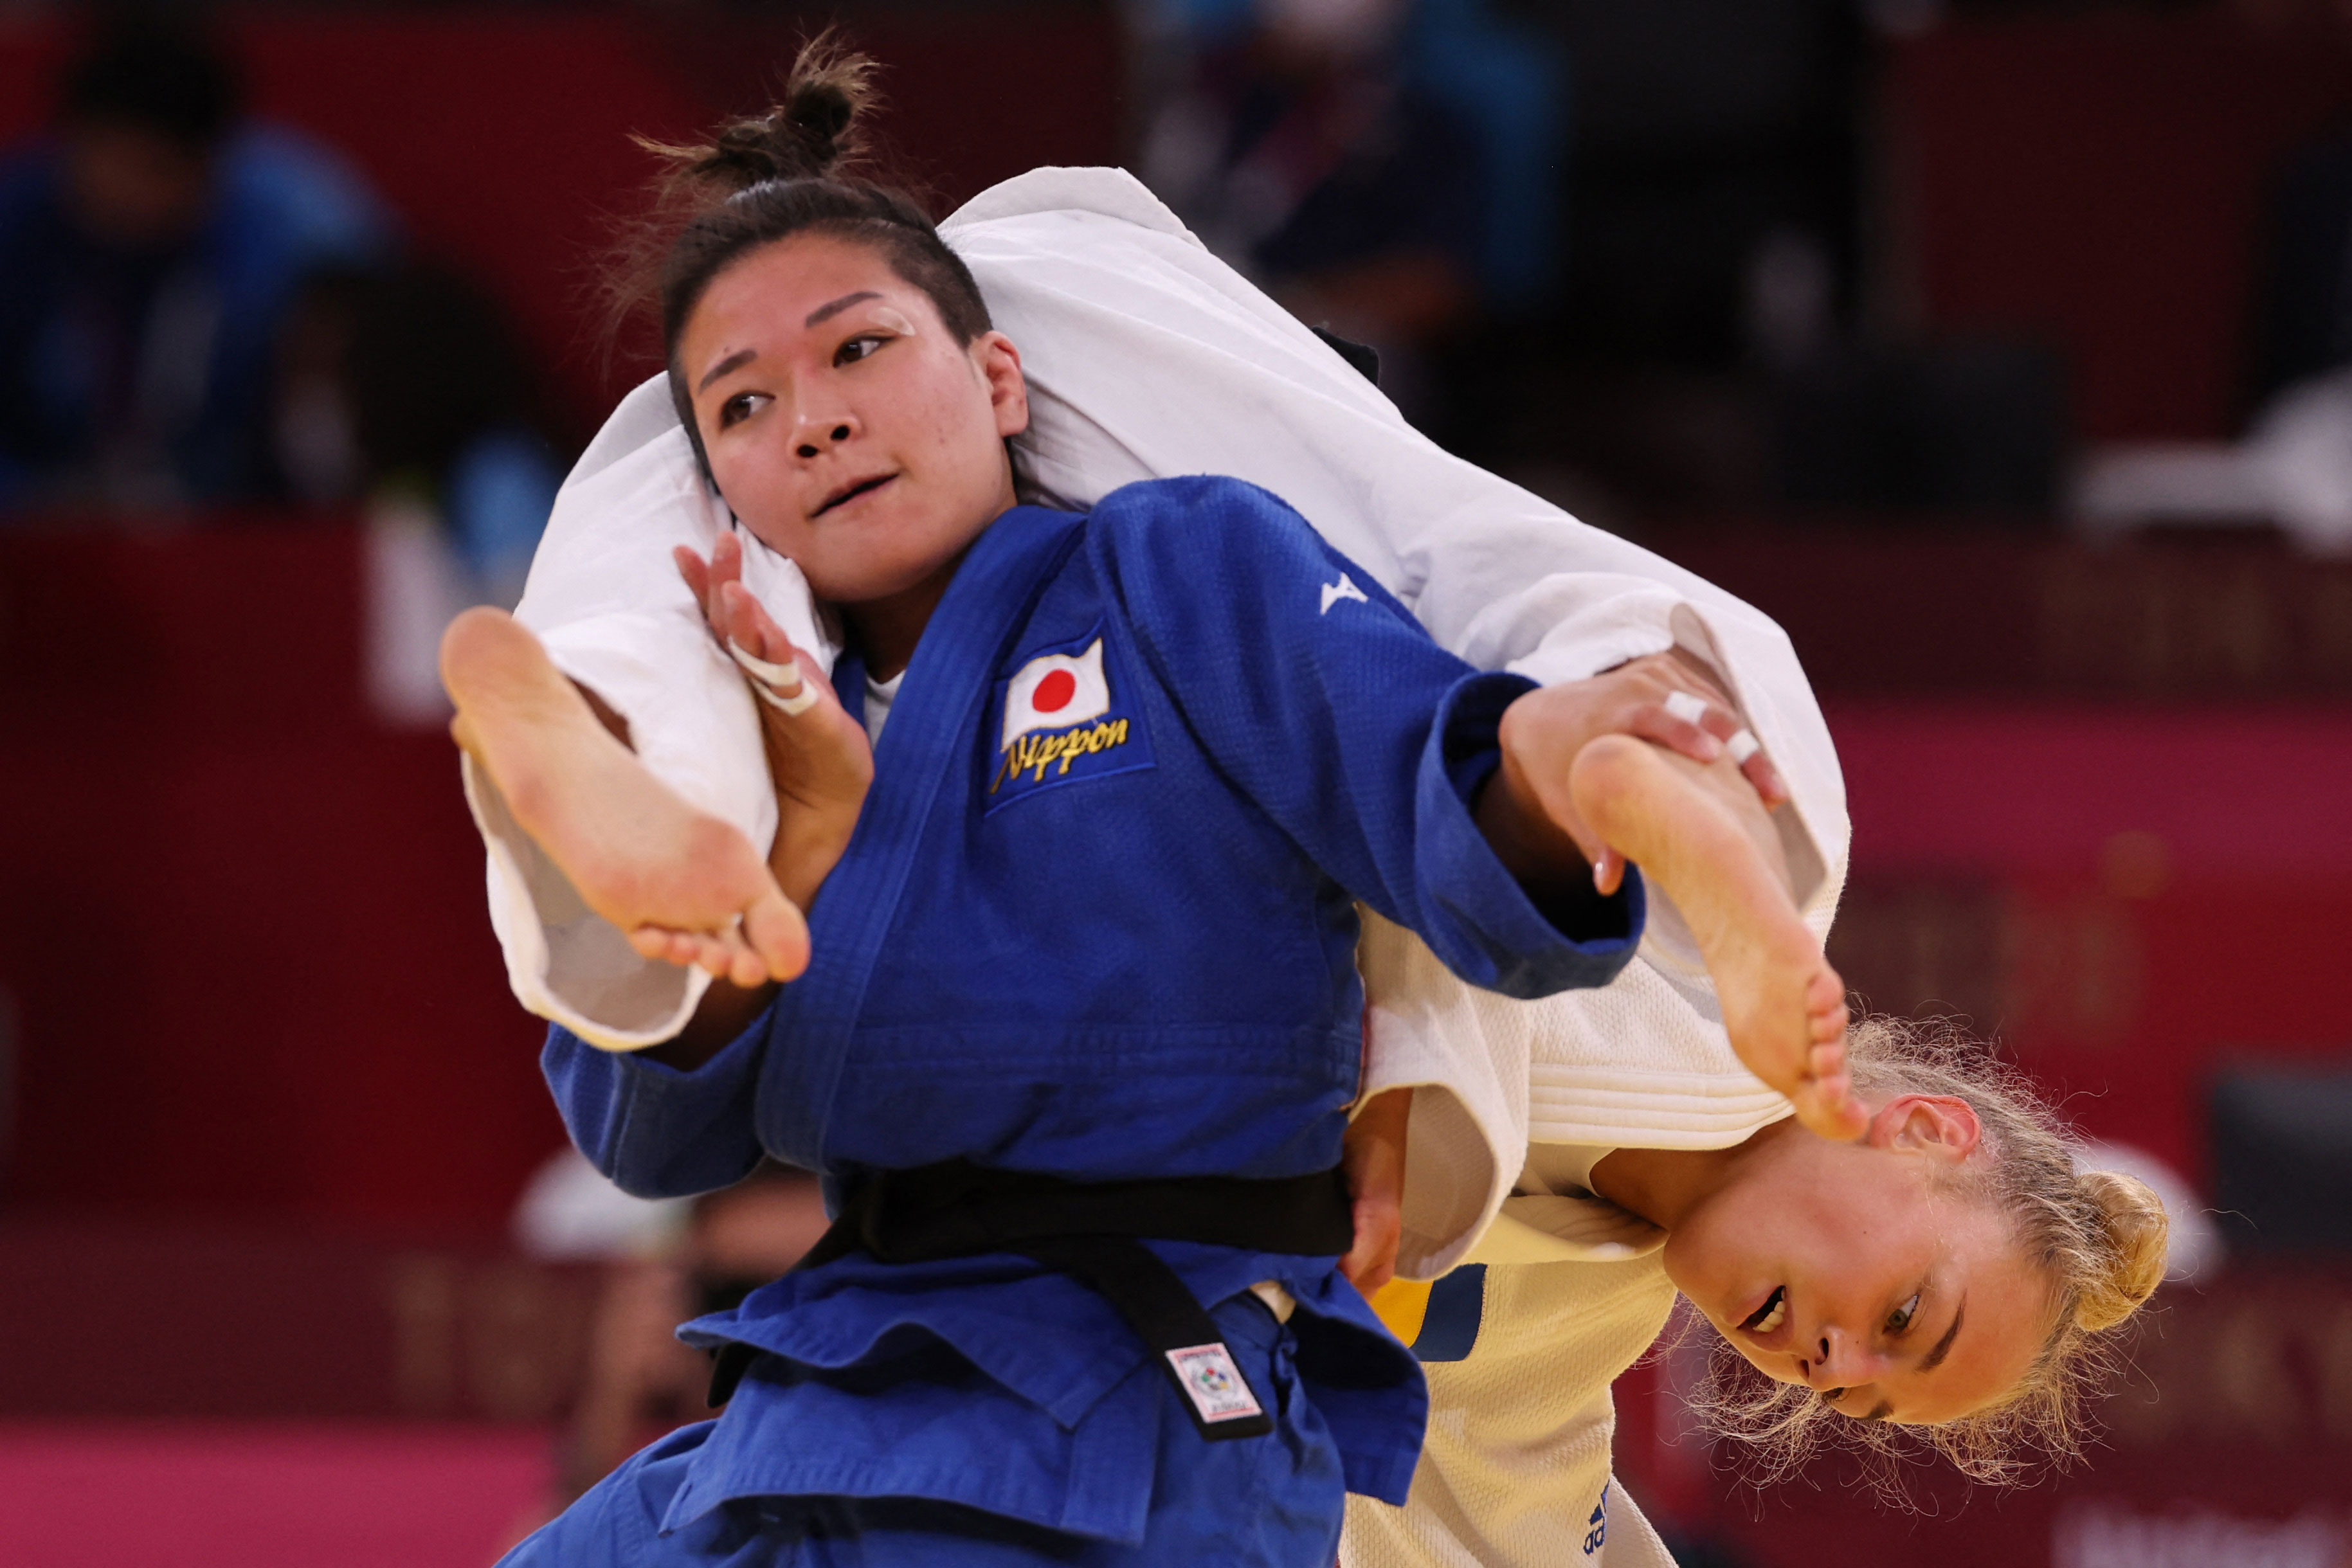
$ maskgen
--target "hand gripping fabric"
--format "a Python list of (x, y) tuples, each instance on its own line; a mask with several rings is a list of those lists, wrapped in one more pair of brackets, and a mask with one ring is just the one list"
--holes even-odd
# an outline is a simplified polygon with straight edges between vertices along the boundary
[(803, 677), (796, 660), (779, 664), (756, 657), (731, 637), (727, 640), (726, 647), (732, 660), (751, 677), (751, 690), (764, 704), (789, 716), (797, 716), (815, 705), (819, 696), (814, 685)]

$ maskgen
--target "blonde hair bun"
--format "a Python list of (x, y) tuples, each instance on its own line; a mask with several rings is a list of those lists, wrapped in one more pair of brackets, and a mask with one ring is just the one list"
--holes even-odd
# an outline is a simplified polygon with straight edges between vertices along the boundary
[(2081, 1282), (2074, 1322), (2085, 1332), (2097, 1333), (2125, 1322), (2153, 1293), (2164, 1278), (2168, 1261), (2169, 1218), (2158, 1194), (2141, 1179), (2117, 1172), (2088, 1171), (2077, 1177), (2080, 1195), (2098, 1214), (2107, 1245), (2106, 1266)]

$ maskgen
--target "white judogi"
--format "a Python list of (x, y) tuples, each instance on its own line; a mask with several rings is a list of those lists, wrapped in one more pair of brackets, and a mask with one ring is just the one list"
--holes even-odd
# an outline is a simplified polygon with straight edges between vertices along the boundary
[[(1539, 1565), (1666, 1563), (1664, 1549), (1612, 1471), (1612, 1383), (1647, 1351), (1667, 1322), (1676, 1295), (1660, 1263), (1664, 1233), (1578, 1187), (1549, 1191), (1538, 1173), (1563, 1162), (1581, 1171), (1612, 1147), (1727, 1148), (1793, 1110), (1745, 1070), (1709, 1010), (1642, 956), (1610, 987), (1523, 1003), (1462, 986), (1412, 935), (1368, 913), (1358, 960), (1367, 981), (1375, 1060), (1388, 1040), (1419, 1041), (1402, 1054), (1483, 1048), (1494, 1058), (1523, 1052), (1529, 1069), (1529, 1163), (1465, 1261), (1486, 1265), (1477, 1336), (1464, 1360), (1426, 1364), (1432, 1404), (1427, 1440), (1405, 1509), (1350, 1497), (1341, 1568), (1536, 1568)], [(1406, 1160), (1409, 1184), (1423, 1152), (1416, 1124)]]
[[(1234, 474), (1278, 494), (1411, 608), (1441, 643), (1475, 664), (1564, 682), (1681, 644), (1717, 670), (1790, 786), (1793, 804), (1777, 816), (1807, 920), (1824, 932), (1844, 876), (1848, 830), (1842, 780), (1826, 727), (1786, 636), (1769, 620), (1708, 583), (1442, 451), (1407, 425), (1390, 402), (1301, 324), (1207, 252), (1143, 186), (1116, 169), (1041, 169), (983, 192), (941, 225), (1024, 359), (1033, 422), (1013, 446), (1024, 497), (1080, 509), (1130, 480), (1193, 473)], [(1367, 1092), (1416, 1084), (1401, 1272), (1429, 1279), (1458, 1262), (1504, 1208), (1495, 1242), (1570, 1261), (1593, 1258), (1572, 1213), (1505, 1203), (1529, 1139), (1706, 1148), (1735, 1142), (1788, 1108), (1731, 1059), (1703, 968), (1679, 917), (1655, 891), (1641, 958), (1608, 988), (1525, 1005), (1466, 990), (1414, 939), (1369, 916), (1361, 960), (1372, 1010)], [(776, 812), (751, 699), (667, 560), (674, 543), (708, 550), (731, 518), (701, 479), (659, 377), (627, 396), (563, 487), (519, 612), (562, 666), (625, 716), (639, 756), (683, 795), (769, 842)], [(640, 960), (512, 827), (492, 790), (468, 770), (468, 789), (488, 844), (491, 909), (523, 1005), (610, 1049), (651, 1044), (681, 1028), (708, 984), (702, 973)], [(742, 531), (748, 582), (800, 646), (831, 657), (796, 570)], [(1589, 1454), (1540, 1490), (1558, 1501), (1608, 1474), (1605, 1426)], [(1388, 1555), (1366, 1563), (1563, 1561), (1556, 1548), (1526, 1557), (1496, 1536), (1497, 1554)], [(1577, 1421), (1607, 1408), (1607, 1382), (1578, 1378)], [(1528, 1414), (1558, 1424), (1557, 1401)], [(1483, 1413), (1463, 1428), (1475, 1449)], [(1437, 1365), (1433, 1394), (1455, 1380)]]

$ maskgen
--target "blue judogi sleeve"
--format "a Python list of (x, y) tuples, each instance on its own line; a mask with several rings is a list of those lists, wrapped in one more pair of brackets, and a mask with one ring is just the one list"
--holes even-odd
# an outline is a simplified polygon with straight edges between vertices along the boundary
[(541, 1066), (573, 1142), (586, 1158), (626, 1193), (647, 1198), (691, 1196), (729, 1186), (751, 1173), (764, 1155), (755, 1121), (756, 1087), (769, 1034), (764, 1016), (715, 1057), (687, 1072), (634, 1053), (614, 1053), (591, 1046), (559, 1025), (551, 1027)]
[(1500, 762), (1496, 734), (1504, 708), (1534, 684), (1514, 674), (1480, 673), (1441, 648), (1373, 579), (1320, 539), (1295, 510), (1267, 492), (1237, 479), (1201, 477), (1133, 485), (1106, 497), (1092, 513), (1087, 544), (1146, 662), (1206, 754), (1332, 879), (1384, 916), (1419, 933), (1450, 970), (1471, 984), (1524, 999), (1608, 983), (1636, 951), (1643, 916), (1641, 883), (1630, 869), (1619, 894), (1541, 911), (1496, 859), (1471, 816), (1471, 803)]

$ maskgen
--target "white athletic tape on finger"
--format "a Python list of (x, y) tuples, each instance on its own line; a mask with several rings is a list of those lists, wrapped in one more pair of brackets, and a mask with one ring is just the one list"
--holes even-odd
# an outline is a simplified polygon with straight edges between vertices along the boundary
[(805, 712), (818, 702), (818, 695), (813, 688), (806, 688), (790, 696), (780, 695), (762, 684), (755, 684), (753, 689), (756, 695), (768, 706), (790, 716), (795, 716)]
[(731, 638), (726, 643), (731, 658), (753, 678), (753, 691), (765, 704), (789, 716), (798, 716), (815, 705), (819, 696), (812, 683), (805, 680), (795, 661), (779, 664), (758, 658)]
[(1760, 743), (1751, 731), (1743, 727), (1725, 741), (1727, 753), (1735, 765), (1742, 765), (1762, 748)]
[(738, 642), (730, 638), (727, 643), (728, 651), (735, 662), (755, 678), (787, 691), (798, 692), (802, 678), (796, 661), (780, 664), (768, 661), (752, 654)]
[(1696, 725), (1702, 721), (1710, 706), (1704, 700), (1689, 693), (1678, 690), (1669, 694), (1663, 705), (1668, 714), (1687, 723)]

